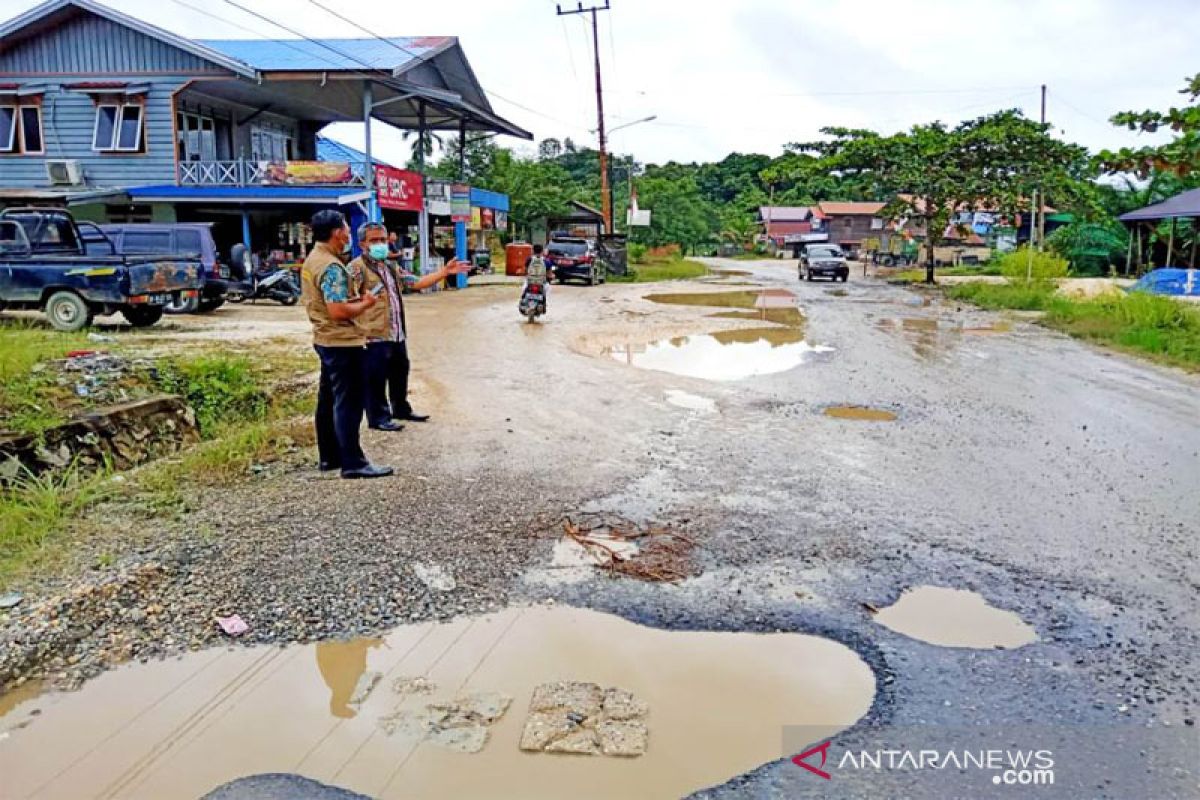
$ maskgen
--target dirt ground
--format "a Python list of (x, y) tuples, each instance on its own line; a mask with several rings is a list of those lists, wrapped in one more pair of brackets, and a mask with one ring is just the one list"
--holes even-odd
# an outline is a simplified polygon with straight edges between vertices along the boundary
[[(216, 604), (238, 609), (251, 625), (250, 642), (283, 643), (383, 632), (398, 624), (547, 601), (592, 609), (665, 630), (806, 633), (850, 647), (875, 673), (876, 693), (865, 718), (837, 739), (846, 746), (886, 742), (889, 733), (945, 747), (959, 727), (1031, 731), (1065, 749), (1086, 729), (1130, 735), (1195, 732), (1200, 621), (1196, 564), (1200, 514), (1200, 379), (1090, 347), (1022, 320), (982, 311), (853, 274), (848, 284), (798, 283), (793, 262), (711, 261), (712, 266), (747, 274), (662, 285), (553, 286), (544, 322), (526, 325), (516, 313), (517, 286), (498, 285), (408, 299), (414, 406), (434, 421), (364, 438), (369, 458), (398, 468), (394, 479), (356, 483), (324, 479), (309, 465), (269, 471), (205, 501), (184, 526), (208, 531), (202, 544), (171, 532), (151, 555), (169, 557), (173, 572), (150, 594), (178, 604), (179, 650), (213, 643), (196, 631)], [(586, 511), (682, 530), (696, 542), (697, 575), (676, 583), (645, 582), (585, 571), (565, 579), (551, 565), (558, 520)], [(972, 590), (1032, 628), (1038, 640), (1013, 649), (972, 649), (931, 645), (874, 622), (872, 613), (918, 585)], [(168, 340), (305, 341), (303, 311), (262, 305), (173, 320), (161, 333)], [(827, 786), (780, 753), (702, 794), (709, 797), (827, 797)], [(761, 288), (793, 292), (804, 322), (782, 333), (764, 303), (718, 319), (725, 308), (651, 302), (651, 293), (757, 291)], [(848, 795), (942, 797), (911, 771), (844, 775)], [(1196, 796), (1196, 773), (1155, 773), (1154, 796)], [(1105, 769), (1143, 776), (1147, 768), (1136, 747), (1104, 757)], [(456, 587), (432, 592), (410, 567), (419, 562), (453, 574)], [(1070, 787), (1091, 797), (1132, 796), (1105, 778)], [(280, 763), (254, 772), (298, 772), (339, 785), (332, 771), (311, 773)], [(825, 414), (833, 406), (873, 409), (890, 415)], [(5, 760), (21, 732), (0, 746), (0, 772), (14, 766)]]

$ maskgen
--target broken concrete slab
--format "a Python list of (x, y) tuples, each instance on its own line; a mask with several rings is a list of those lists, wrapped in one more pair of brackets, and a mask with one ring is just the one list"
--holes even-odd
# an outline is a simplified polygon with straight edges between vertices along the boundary
[(439, 565), (431, 564), (413, 563), (412, 569), (417, 578), (430, 588), (441, 592), (453, 591), (457, 585), (453, 575)]
[(618, 687), (603, 688), (592, 682), (560, 681), (536, 686), (530, 702), (530, 710), (520, 741), (520, 748), (525, 751), (630, 757), (639, 756), (647, 752), (648, 730), (643, 719), (648, 712), (648, 705), (628, 690)]
[(512, 697), (496, 692), (479, 692), (452, 700), (431, 703), (417, 710), (402, 709), (379, 719), (379, 726), (388, 736), (397, 733), (421, 741), (426, 741), (458, 752), (475, 753), (482, 751), (488, 739), (490, 726), (502, 717), (512, 702)]
[(397, 678), (393, 681), (392, 688), (394, 693), (406, 695), (411, 694), (427, 694), (432, 692), (436, 687), (436, 685), (423, 676), (402, 676)]
[(648, 744), (648, 729), (642, 720), (605, 720), (596, 726), (596, 733), (603, 755), (621, 757), (636, 757), (645, 754)]
[(648, 713), (648, 704), (638, 699), (632, 692), (616, 687), (610, 687), (604, 692), (603, 707), (604, 717), (609, 720), (628, 720), (643, 717)]
[(597, 684), (575, 681), (557, 681), (553, 683), (544, 683), (533, 690), (533, 699), (529, 701), (529, 711), (553, 711), (562, 709), (589, 717), (599, 713), (604, 700), (604, 692)]

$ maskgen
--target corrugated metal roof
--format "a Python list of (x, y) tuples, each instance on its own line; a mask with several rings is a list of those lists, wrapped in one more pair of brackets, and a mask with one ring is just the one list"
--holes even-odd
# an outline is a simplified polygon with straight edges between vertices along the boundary
[(824, 215), (876, 215), (887, 203), (879, 202), (847, 202), (835, 201), (833, 202), (821, 202), (817, 206)]
[(1118, 219), (1126, 221), (1153, 220), (1171, 218), (1200, 218), (1200, 189), (1193, 189), (1182, 193), (1161, 202), (1121, 215)]
[(799, 222), (808, 220), (812, 213), (809, 207), (762, 206), (759, 210), (760, 218), (764, 220), (791, 222)]
[(200, 44), (263, 71), (312, 71), (341, 70), (356, 71), (369, 68), (392, 71), (416, 59), (424, 58), (454, 41), (452, 37), (426, 37), (391, 37), (383, 41), (374, 38), (316, 39), (312, 41), (301, 39), (283, 39), (279, 40), (251, 39), (200, 40)]
[[(365, 163), (367, 158), (365, 153), (342, 143), (319, 134), (316, 139), (317, 151), (318, 161), (335, 162)], [(389, 163), (373, 155), (372, 162), (379, 165), (388, 166), (394, 166)]]

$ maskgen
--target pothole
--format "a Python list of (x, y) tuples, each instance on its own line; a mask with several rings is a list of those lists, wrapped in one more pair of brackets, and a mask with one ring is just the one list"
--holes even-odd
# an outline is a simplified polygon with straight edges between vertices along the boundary
[[(682, 796), (720, 783), (780, 757), (783, 726), (812, 726), (823, 739), (851, 726), (868, 711), (876, 688), (872, 671), (853, 651), (837, 642), (810, 635), (672, 631), (644, 627), (612, 615), (565, 607), (510, 608), (492, 615), (401, 627), (384, 637), (380, 646), (350, 646), (333, 686), (318, 667), (317, 645), (201, 651), (176, 660), (128, 665), (98, 677), (76, 693), (48, 694), (32, 702), (42, 711), (28, 727), (10, 731), (0, 750), (0, 770), (9, 795), (91, 796), (105, 786), (113, 796), (197, 796), (246, 774), (294, 772), (375, 797), (519, 797), (524, 798)], [(545, 707), (549, 701), (533, 701), (539, 686), (563, 682), (621, 690), (624, 701), (610, 706), (590, 727), (585, 720), (570, 720), (595, 732), (601, 752), (632, 756), (645, 743), (645, 754), (630, 758), (521, 752), (527, 709)], [(332, 713), (330, 695), (361, 684), (360, 670), (382, 675), (351, 718)], [(405, 687), (420, 676), (422, 693), (394, 692), (398, 680)], [(29, 701), (15, 709), (15, 716), (28, 715)], [(607, 723), (638, 720), (643, 727)]]
[(690, 393), (680, 390), (666, 390), (664, 394), (666, 401), (670, 404), (677, 407), (698, 412), (712, 413), (717, 410), (716, 401), (710, 398)]
[(895, 413), (887, 410), (862, 406), (844, 405), (826, 407), (823, 412), (825, 416), (841, 419), (868, 421), (879, 421), (886, 422), (895, 421), (899, 416)]
[(895, 604), (876, 612), (875, 621), (903, 635), (932, 644), (947, 647), (989, 649), (1012, 649), (1037, 641), (1037, 632), (1014, 613), (991, 606), (982, 596), (972, 591), (930, 586), (922, 586), (905, 591)]
[(712, 316), (718, 318), (766, 322), (771, 326), (731, 330), (677, 337), (644, 343), (616, 345), (605, 348), (604, 353), (614, 359), (635, 367), (708, 380), (729, 381), (790, 370), (804, 363), (814, 355), (832, 352), (833, 348), (807, 343), (804, 333), (804, 316), (796, 306), (796, 295), (787, 289), (765, 289), (760, 291), (739, 291), (708, 293), (681, 293), (648, 295), (646, 299), (656, 303), (732, 309)]

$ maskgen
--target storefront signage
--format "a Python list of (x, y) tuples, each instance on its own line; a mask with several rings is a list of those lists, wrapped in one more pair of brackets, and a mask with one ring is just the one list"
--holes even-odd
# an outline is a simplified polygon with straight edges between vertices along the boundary
[(507, 231), (508, 225), (508, 212), (502, 211), (495, 211), (495, 229), (502, 231)]
[(450, 184), (444, 181), (429, 178), (425, 183), (425, 200), (428, 213), (436, 217), (445, 217), (451, 214), (450, 196)]
[(386, 209), (419, 212), (423, 202), (422, 179), (420, 174), (387, 166), (375, 165), (375, 185), (379, 206)]
[(495, 216), (496, 212), (490, 208), (484, 208), (480, 210), (481, 222), (480, 229), (485, 230), (490, 230), (495, 229)]
[(299, 161), (269, 161), (261, 164), (263, 183), (269, 185), (305, 185), (346, 184), (352, 182), (351, 164), (344, 162)]
[(450, 199), (451, 203), (451, 219), (455, 222), (469, 222), (471, 218), (470, 187), (465, 184), (452, 184), (450, 188), (451, 195)]

